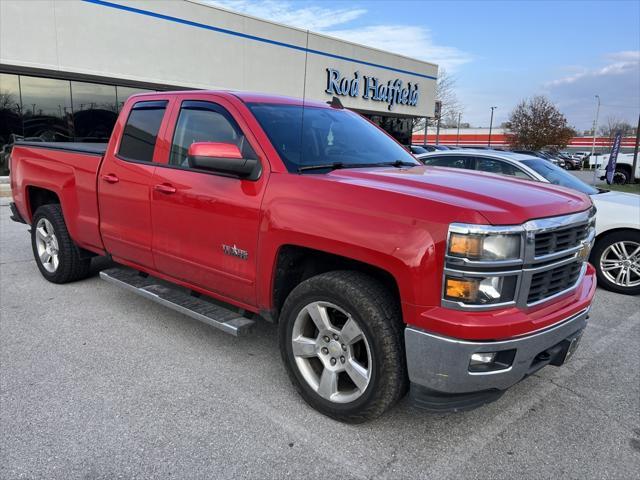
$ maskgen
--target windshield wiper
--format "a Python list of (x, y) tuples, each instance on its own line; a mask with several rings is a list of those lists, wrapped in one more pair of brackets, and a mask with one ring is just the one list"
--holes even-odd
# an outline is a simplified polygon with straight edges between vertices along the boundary
[(382, 167), (392, 166), (399, 168), (405, 166), (418, 166), (421, 164), (399, 160), (391, 162), (365, 163), (350, 163), (346, 164), (343, 162), (335, 162), (328, 164), (308, 165), (299, 167), (297, 171), (300, 172), (319, 169), (326, 169), (333, 170), (345, 168), (359, 168)]
[(333, 170), (343, 168), (346, 166), (343, 162), (334, 162), (329, 164), (324, 164), (310, 165), (299, 167), (296, 171), (301, 172), (310, 170), (323, 169), (328, 169)]
[(416, 163), (399, 160), (394, 160), (396, 161), (386, 163), (384, 164), (379, 164), (382, 165), (387, 165), (396, 167), (409, 166), (418, 166), (422, 165), (420, 163)]

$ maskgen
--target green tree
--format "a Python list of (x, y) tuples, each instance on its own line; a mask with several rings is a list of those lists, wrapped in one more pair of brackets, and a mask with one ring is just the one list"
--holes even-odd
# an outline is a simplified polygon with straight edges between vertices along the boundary
[(565, 117), (550, 100), (543, 96), (535, 96), (528, 100), (523, 100), (511, 113), (507, 124), (510, 131), (508, 140), (512, 148), (531, 150), (539, 150), (545, 148), (556, 150), (564, 148), (576, 133), (574, 129), (569, 126)]

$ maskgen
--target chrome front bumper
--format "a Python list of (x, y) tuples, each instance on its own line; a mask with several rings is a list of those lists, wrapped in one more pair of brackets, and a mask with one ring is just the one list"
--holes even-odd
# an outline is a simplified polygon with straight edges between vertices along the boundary
[[(555, 325), (529, 335), (503, 341), (466, 341), (436, 335), (410, 327), (405, 328), (405, 339), (408, 373), (412, 386), (417, 385), (439, 394), (466, 394), (475, 392), (505, 390), (532, 373), (554, 361), (553, 356), (562, 342), (580, 334), (587, 324), (589, 307)], [(515, 349), (515, 355), (510, 366), (500, 370), (485, 372), (472, 372), (468, 370), (472, 353), (492, 352), (500, 352)]]

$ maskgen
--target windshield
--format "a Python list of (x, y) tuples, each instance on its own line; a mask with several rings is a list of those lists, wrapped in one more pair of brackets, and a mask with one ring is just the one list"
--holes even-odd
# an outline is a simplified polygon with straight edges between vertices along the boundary
[(248, 104), (250, 109), (266, 133), (290, 172), (297, 172), (306, 167), (322, 165), (340, 164), (344, 166), (398, 162), (420, 165), (411, 154), (369, 122), (355, 113), (348, 110), (341, 110), (293, 105), (277, 104)]
[(541, 175), (551, 183), (573, 189), (589, 195), (600, 193), (597, 189), (585, 183), (563, 169), (546, 160), (540, 159), (526, 159), (521, 162)]

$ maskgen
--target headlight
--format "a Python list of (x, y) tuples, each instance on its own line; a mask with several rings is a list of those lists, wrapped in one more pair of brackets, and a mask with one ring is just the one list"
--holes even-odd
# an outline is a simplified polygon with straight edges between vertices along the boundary
[(520, 258), (520, 240), (521, 236), (517, 234), (465, 234), (452, 232), (449, 238), (448, 255), (473, 260), (508, 260)]
[(475, 277), (454, 277), (447, 275), (445, 278), (445, 298), (452, 301), (461, 302), (466, 304), (485, 305), (508, 302), (514, 299), (517, 276), (497, 276)]

